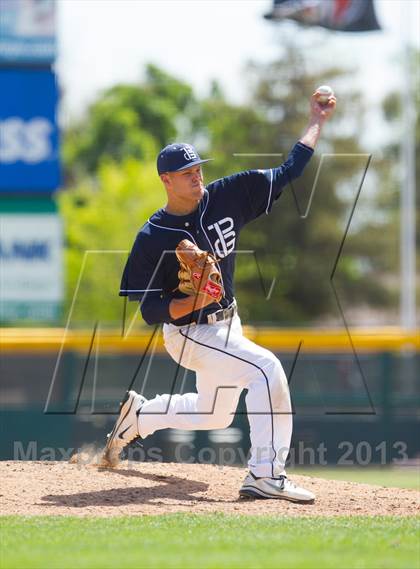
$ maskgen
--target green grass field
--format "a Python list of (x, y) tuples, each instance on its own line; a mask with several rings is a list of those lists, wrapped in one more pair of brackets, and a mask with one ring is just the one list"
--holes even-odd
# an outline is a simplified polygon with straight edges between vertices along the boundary
[[(252, 517), (244, 516), (175, 514), (177, 515), (109, 518), (49, 517), (28, 517), (10, 516), (0, 517), (0, 569), (120, 568), (247, 568), (352, 569), (420, 569), (420, 519), (392, 517), (291, 518), (270, 516)], [(347, 480), (406, 488), (419, 488), (419, 475), (417, 471), (382, 468), (348, 469), (344, 468), (322, 468), (292, 471), (322, 478)]]
[(289, 471), (292, 478), (293, 473), (300, 474), (327, 479), (342, 480), (363, 483), (379, 485), (387, 487), (394, 487), (416, 489), (420, 491), (420, 470), (413, 468), (391, 468), (387, 467), (355, 467), (351, 468), (341, 467), (332, 467), (296, 468)]
[(210, 515), (206, 516), (175, 514), (162, 516), (107, 518), (43, 517), (22, 518), (11, 516), (1, 518), (1, 568), (90, 568), (216, 568), (283, 568), (320, 569), (406, 568), (415, 569), (420, 567), (418, 530), (420, 519), (387, 517), (369, 518), (299, 518)]

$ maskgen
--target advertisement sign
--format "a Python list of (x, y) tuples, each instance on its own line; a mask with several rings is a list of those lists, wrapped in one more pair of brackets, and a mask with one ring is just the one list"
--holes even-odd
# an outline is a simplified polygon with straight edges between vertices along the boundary
[(56, 55), (56, 27), (55, 16), (56, 4), (55, 0), (0, 0), (0, 62), (13, 63), (51, 64), (54, 60)]
[(22, 319), (37, 320), (54, 320), (58, 318), (63, 297), (62, 222), (57, 214), (38, 213), (32, 214), (18, 214), (0, 213), (0, 320), (5, 321), (14, 321)]
[(59, 135), (56, 114), (58, 99), (58, 91), (55, 76), (52, 72), (38, 70), (22, 71), (3, 69), (0, 73), (0, 191), (53, 191), (60, 185), (59, 153)]

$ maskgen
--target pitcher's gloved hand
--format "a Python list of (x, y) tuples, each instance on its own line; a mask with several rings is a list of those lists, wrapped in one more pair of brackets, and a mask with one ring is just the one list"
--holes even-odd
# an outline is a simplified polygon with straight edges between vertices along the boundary
[(209, 253), (200, 249), (197, 245), (186, 239), (178, 244), (175, 252), (180, 265), (180, 269), (178, 273), (179, 281), (178, 289), (185, 294), (192, 296), (199, 294), (206, 295), (214, 299), (214, 302), (218, 302), (222, 299), (224, 292), (221, 275), (215, 257)]

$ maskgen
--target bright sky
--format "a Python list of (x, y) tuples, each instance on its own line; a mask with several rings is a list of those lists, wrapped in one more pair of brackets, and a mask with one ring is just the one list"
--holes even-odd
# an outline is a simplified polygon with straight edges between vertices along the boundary
[(409, 36), (416, 46), (420, 48), (420, 2), (416, 0), (375, 0), (376, 12), (383, 31), (366, 33), (337, 33), (320, 29), (302, 30), (293, 23), (275, 24), (265, 21), (261, 16), (271, 8), (271, 0), (59, 0), (59, 56), (57, 68), (63, 93), (62, 116), (65, 123), (72, 116), (79, 115), (101, 90), (119, 82), (134, 82), (140, 79), (145, 63), (152, 62), (193, 85), (200, 96), (207, 93), (211, 79), (216, 78), (233, 101), (245, 100), (247, 87), (242, 78), (242, 71), (246, 61), (269, 61), (279, 55), (282, 33), (302, 33), (302, 50), (307, 43), (315, 41), (319, 48), (319, 61), (349, 65), (358, 69), (360, 84), (369, 103), (379, 102), (386, 90), (402, 85), (402, 67), (398, 60), (405, 38)]

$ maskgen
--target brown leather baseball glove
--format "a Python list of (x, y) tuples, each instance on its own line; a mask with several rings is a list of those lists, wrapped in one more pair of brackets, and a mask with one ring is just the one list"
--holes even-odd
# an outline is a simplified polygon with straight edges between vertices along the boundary
[(176, 247), (176, 255), (180, 265), (180, 269), (178, 273), (179, 281), (178, 289), (185, 294), (192, 296), (199, 294), (204, 294), (214, 298), (214, 302), (219, 302), (222, 298), (224, 294), (221, 275), (215, 257), (209, 253), (200, 249), (197, 245), (184, 238)]

